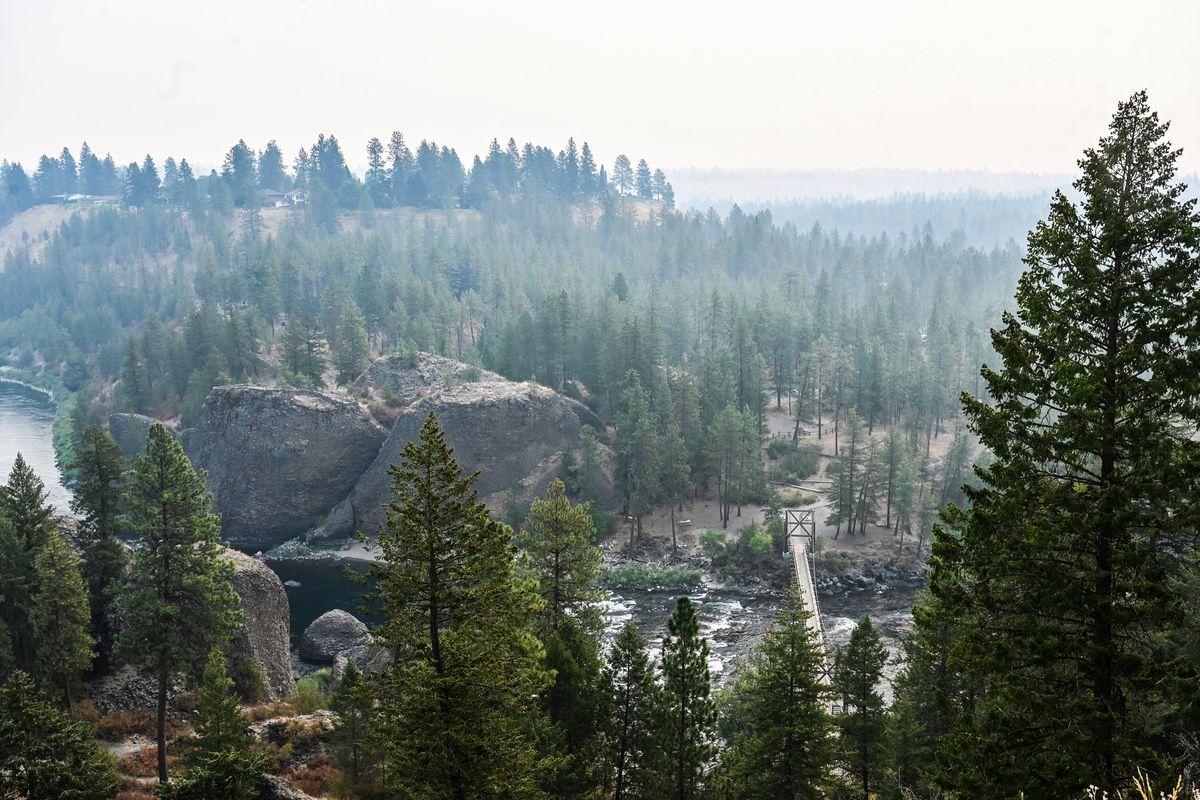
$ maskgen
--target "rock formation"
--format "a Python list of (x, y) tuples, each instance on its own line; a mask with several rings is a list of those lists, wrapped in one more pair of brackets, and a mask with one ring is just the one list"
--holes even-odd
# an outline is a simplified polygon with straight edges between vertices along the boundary
[(131, 460), (136, 457), (144, 454), (150, 427), (159, 421), (151, 417), (133, 413), (114, 413), (108, 417), (108, 428), (111, 435), (121, 449), (126, 458)]
[(369, 645), (373, 640), (366, 625), (347, 611), (340, 609), (333, 609), (323, 614), (311, 623), (304, 632), (299, 649), (300, 656), (303, 660), (316, 663), (333, 663), (338, 655), (357, 647)]
[(226, 557), (236, 565), (232, 583), (240, 599), (242, 618), (234, 638), (230, 655), (230, 671), (234, 676), (247, 675), (251, 664), (257, 665), (262, 677), (263, 700), (277, 700), (291, 693), (295, 687), (290, 651), (290, 606), (285, 590), (277, 575), (261, 561), (234, 550), (226, 550)]
[[(374, 532), (384, 517), (383, 507), (390, 497), (389, 465), (399, 462), (405, 443), (415, 440), (429, 412), (435, 412), (458, 462), (467, 470), (482, 470), (476, 485), (480, 498), (496, 512), (501, 514), (512, 492), (521, 504), (542, 493), (559, 474), (564, 451), (577, 447), (584, 424), (604, 431), (599, 419), (583, 405), (536, 384), (511, 382), (497, 377), (491, 379), (429, 387), (399, 413), (374, 462), (359, 479), (350, 497), (331, 512), (319, 534), (331, 538), (345, 538), (357, 531)], [(611, 501), (611, 479), (603, 471), (597, 476), (604, 502)]]
[(207, 484), (214, 496), (214, 510), (222, 515), (222, 532), (227, 541), (243, 549), (265, 549), (290, 539), (317, 525), (328, 511), (347, 496), (360, 475), (371, 464), (387, 434), (359, 403), (323, 392), (234, 385), (213, 388), (206, 400), (196, 426), (184, 433), (184, 446), (194, 465), (207, 471)]

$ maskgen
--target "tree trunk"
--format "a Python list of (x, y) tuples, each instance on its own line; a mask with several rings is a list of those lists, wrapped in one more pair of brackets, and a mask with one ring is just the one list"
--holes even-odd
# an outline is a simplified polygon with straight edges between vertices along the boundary
[(158, 679), (157, 712), (157, 757), (158, 777), (160, 783), (166, 783), (170, 780), (167, 769), (166, 748), (166, 715), (168, 683), (169, 677), (165, 669), (160, 669)]

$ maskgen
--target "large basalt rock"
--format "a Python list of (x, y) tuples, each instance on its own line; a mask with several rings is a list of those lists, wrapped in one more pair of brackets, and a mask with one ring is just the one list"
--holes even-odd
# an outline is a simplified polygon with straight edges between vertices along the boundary
[(109, 416), (108, 421), (109, 433), (121, 449), (126, 458), (131, 460), (145, 453), (150, 426), (160, 421), (151, 417), (133, 413), (114, 413)]
[(333, 609), (323, 614), (311, 623), (304, 632), (299, 651), (302, 660), (318, 663), (333, 663), (338, 655), (359, 647), (369, 645), (372, 641), (372, 637), (366, 625), (347, 611), (340, 609)]
[(234, 563), (233, 585), (240, 599), (242, 618), (232, 644), (230, 659), (230, 672), (236, 676), (249, 675), (252, 663), (261, 669), (263, 700), (277, 700), (291, 693), (296, 688), (291, 661), (289, 632), (290, 608), (286, 592), (278, 576), (261, 561), (234, 550), (226, 550), (225, 557)]
[[(331, 512), (319, 534), (332, 538), (348, 537), (356, 531), (375, 532), (384, 518), (384, 505), (390, 500), (389, 466), (400, 462), (404, 444), (417, 439), (420, 428), (431, 411), (435, 413), (458, 462), (466, 471), (482, 471), (475, 485), (481, 500), (498, 513), (503, 511), (513, 491), (521, 504), (544, 492), (561, 470), (563, 452), (578, 446), (583, 425), (603, 426), (586, 407), (537, 384), (512, 382), (499, 378), (435, 387), (406, 406), (397, 417), (389, 435), (370, 467), (362, 474), (349, 498)], [(612, 502), (611, 478), (601, 469), (601, 502)]]
[(196, 426), (183, 434), (184, 447), (195, 466), (207, 471), (207, 484), (214, 496), (214, 510), (222, 515), (222, 532), (227, 541), (242, 549), (267, 549), (315, 527), (326, 513), (348, 495), (360, 475), (370, 466), (387, 434), (359, 403), (317, 391), (234, 385), (214, 388), (207, 397)]

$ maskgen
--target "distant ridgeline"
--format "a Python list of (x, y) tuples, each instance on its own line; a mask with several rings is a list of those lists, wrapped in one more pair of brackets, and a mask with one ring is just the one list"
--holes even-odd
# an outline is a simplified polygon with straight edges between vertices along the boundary
[(258, 153), (241, 140), (227, 152), (221, 172), (197, 177), (187, 159), (166, 158), (161, 170), (150, 156), (119, 168), (108, 154), (101, 160), (85, 141), (77, 160), (65, 146), (58, 156), (42, 155), (31, 177), (19, 162), (0, 165), (0, 224), (33, 205), (53, 203), (146, 205), (154, 202), (193, 209), (203, 205), (215, 209), (313, 205), (326, 224), (331, 224), (337, 209), (354, 210), (403, 206), (430, 208), (478, 207), (495, 197), (550, 196), (573, 202), (598, 198), (611, 191), (674, 206), (674, 190), (661, 170), (651, 170), (644, 158), (635, 165), (625, 154), (615, 158), (611, 179), (603, 165), (598, 165), (587, 142), (578, 148), (573, 137), (557, 154), (550, 148), (526, 143), (522, 148), (511, 138), (504, 148), (494, 138), (485, 159), (476, 156), (468, 172), (455, 149), (423, 140), (413, 153), (400, 132), (394, 132), (386, 145), (375, 137), (367, 145), (368, 168), (362, 181), (351, 172), (336, 136), (321, 134), (310, 149), (300, 148), (289, 174), (282, 152), (273, 139)]

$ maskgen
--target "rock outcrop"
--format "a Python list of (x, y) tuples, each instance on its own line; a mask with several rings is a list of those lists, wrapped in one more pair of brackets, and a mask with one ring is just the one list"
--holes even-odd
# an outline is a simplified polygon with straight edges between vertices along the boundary
[(382, 672), (392, 665), (393, 659), (391, 652), (381, 644), (372, 643), (351, 648), (338, 654), (334, 660), (330, 673), (330, 679), (333, 685), (339, 685), (349, 664), (354, 663), (364, 675), (370, 675), (377, 672)]
[(262, 676), (262, 700), (273, 701), (290, 694), (296, 688), (292, 669), (289, 632), (290, 608), (285, 590), (277, 575), (261, 561), (234, 550), (226, 550), (226, 557), (236, 566), (232, 584), (240, 599), (242, 618), (232, 644), (229, 669), (234, 676), (250, 676), (255, 664)]
[(222, 531), (227, 542), (244, 549), (267, 549), (313, 528), (331, 508), (347, 497), (359, 476), (371, 465), (387, 434), (359, 403), (319, 391), (233, 385), (214, 388), (207, 397), (196, 426), (183, 434), (184, 447), (195, 466), (207, 471), (207, 483), (214, 496), (214, 510), (222, 514)]
[[(496, 512), (502, 512), (513, 491), (521, 504), (544, 491), (559, 474), (564, 451), (578, 446), (584, 424), (602, 426), (589, 409), (540, 385), (493, 379), (433, 386), (399, 412), (390, 433), (371, 466), (362, 474), (349, 498), (331, 512), (319, 534), (331, 538), (349, 537), (356, 531), (374, 532), (384, 517), (383, 507), (390, 495), (389, 465), (399, 462), (404, 444), (415, 439), (429, 412), (435, 413), (458, 462), (466, 470), (482, 470), (476, 485), (480, 498)], [(611, 500), (611, 480), (599, 474), (600, 488), (605, 501)]]
[[(88, 686), (88, 695), (99, 713), (108, 714), (126, 711), (152, 710), (157, 708), (157, 678), (143, 668), (132, 665), (125, 665), (116, 671), (93, 680)], [(185, 691), (183, 685), (177, 681), (168, 691), (169, 700), (173, 708), (174, 700)]]
[(366, 625), (347, 611), (340, 609), (333, 609), (323, 614), (311, 623), (304, 632), (299, 649), (300, 657), (307, 662), (333, 664), (338, 655), (357, 647), (368, 646), (373, 640)]
[(258, 800), (313, 800), (312, 796), (298, 790), (282, 777), (264, 773), (260, 778), (258, 789)]
[(127, 459), (132, 459), (145, 453), (146, 444), (150, 427), (160, 421), (151, 417), (134, 413), (114, 413), (109, 416), (108, 421), (109, 432), (120, 448)]

